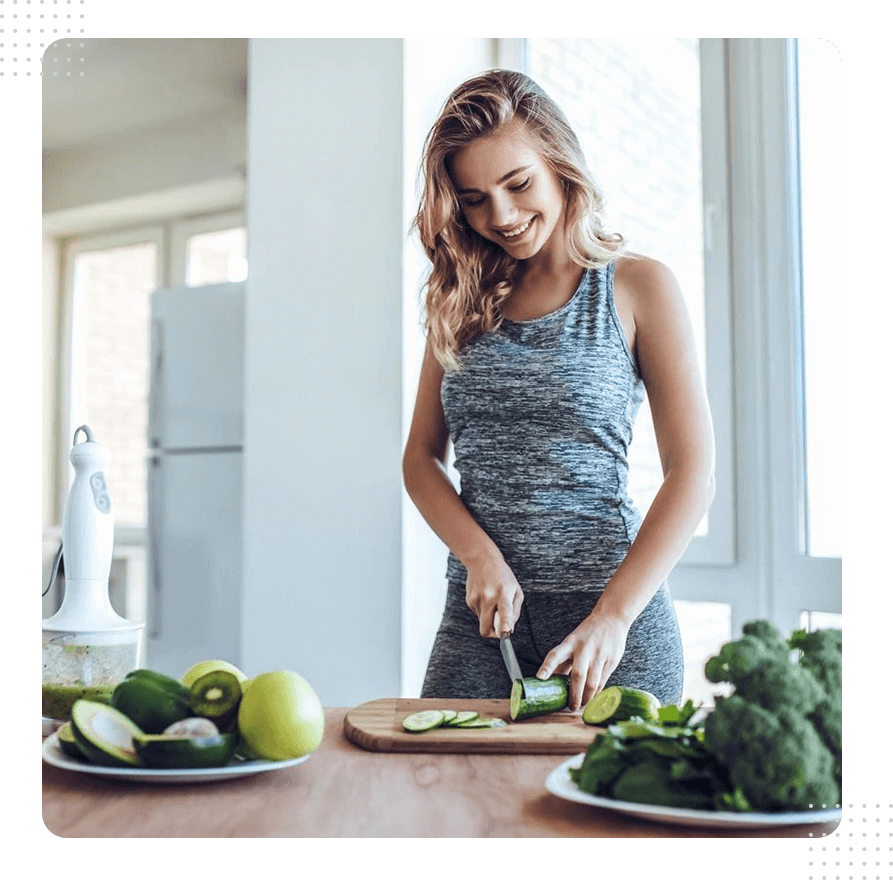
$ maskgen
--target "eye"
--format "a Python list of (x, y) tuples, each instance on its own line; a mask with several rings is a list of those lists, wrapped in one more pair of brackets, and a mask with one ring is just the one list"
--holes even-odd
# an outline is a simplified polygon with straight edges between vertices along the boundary
[(467, 207), (474, 207), (479, 205), (483, 203), (484, 199), (482, 198), (474, 198), (470, 199), (468, 198), (462, 200), (462, 204)]
[(509, 188), (513, 192), (518, 192), (522, 191), (528, 187), (531, 181), (530, 176), (521, 183)]

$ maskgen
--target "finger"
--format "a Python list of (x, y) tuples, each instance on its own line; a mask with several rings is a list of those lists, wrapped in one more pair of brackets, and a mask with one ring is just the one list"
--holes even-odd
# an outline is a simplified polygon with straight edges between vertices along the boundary
[(574, 659), (574, 664), (569, 677), (569, 691), (568, 708), (572, 711), (576, 711), (580, 709), (586, 684), (588, 673), (588, 667), (582, 659), (578, 657)]
[(510, 600), (504, 596), (501, 596), (498, 603), (498, 607), (494, 617), (494, 630), (497, 636), (510, 635), (513, 630), (514, 619), (512, 605)]
[(491, 604), (483, 606), (479, 615), (479, 621), (480, 635), (483, 637), (493, 637), (495, 627), (494, 622), (494, 618), (496, 611), (495, 606)]
[(512, 618), (513, 628), (520, 616), (521, 609), (524, 599), (523, 593), (519, 588), (514, 595), (512, 605)]
[(556, 670), (563, 667), (567, 670), (572, 654), (570, 647), (560, 644), (554, 648), (548, 653), (535, 676), (540, 679), (547, 679), (557, 672)]
[(581, 706), (585, 707), (594, 696), (598, 693), (598, 689), (596, 685), (588, 683), (584, 689)]

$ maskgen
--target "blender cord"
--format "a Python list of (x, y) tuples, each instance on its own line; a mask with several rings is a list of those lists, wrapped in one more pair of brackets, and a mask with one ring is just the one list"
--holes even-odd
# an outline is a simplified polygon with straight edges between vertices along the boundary
[(55, 556), (52, 569), (48, 583), (41, 596), (45, 597), (54, 584), (56, 580), (63, 550), (61, 542)]

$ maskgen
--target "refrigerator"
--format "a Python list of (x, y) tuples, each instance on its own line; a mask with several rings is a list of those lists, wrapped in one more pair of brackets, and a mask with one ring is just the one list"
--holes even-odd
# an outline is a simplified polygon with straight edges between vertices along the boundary
[(159, 289), (151, 297), (150, 361), (147, 476), (147, 579), (146, 666), (178, 678), (195, 662), (215, 658), (241, 665), (242, 502), (245, 283), (225, 283), (205, 286)]

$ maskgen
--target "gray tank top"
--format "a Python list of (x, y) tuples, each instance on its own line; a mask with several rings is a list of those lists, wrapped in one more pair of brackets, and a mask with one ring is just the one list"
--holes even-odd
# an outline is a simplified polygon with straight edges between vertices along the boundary
[[(461, 497), (469, 511), (500, 549), (522, 587), (568, 590), (603, 587), (628, 551), (642, 521), (627, 493), (627, 454), (644, 387), (617, 314), (613, 297), (614, 263), (597, 270), (587, 269), (572, 298), (555, 312), (524, 322), (505, 320), (499, 328), (475, 339), (461, 350), (462, 369), (445, 373), (441, 387), (442, 403), (460, 477)], [(467, 570), (452, 553), (448, 556), (447, 579), (464, 583)]]

